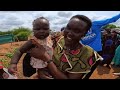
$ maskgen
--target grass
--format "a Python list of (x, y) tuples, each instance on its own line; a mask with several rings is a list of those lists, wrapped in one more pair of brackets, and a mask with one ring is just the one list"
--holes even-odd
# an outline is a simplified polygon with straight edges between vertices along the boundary
[(4, 55), (4, 58), (0, 58), (0, 62), (2, 62), (4, 67), (7, 68), (8, 68), (9, 64), (10, 61), (13, 56), (13, 54), (19, 49), (17, 48), (13, 48), (12, 52), (9, 52)]

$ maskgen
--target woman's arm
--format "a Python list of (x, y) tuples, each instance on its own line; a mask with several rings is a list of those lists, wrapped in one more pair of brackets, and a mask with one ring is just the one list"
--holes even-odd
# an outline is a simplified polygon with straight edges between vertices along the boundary
[(34, 48), (32, 49), (30, 54), (32, 54), (30, 55), (36, 58), (38, 58), (46, 62), (48, 62), (48, 68), (52, 75), (55, 79), (81, 79), (83, 75), (84, 74), (78, 73), (68, 73), (66, 74), (60, 71), (56, 66), (50, 59), (49, 55), (44, 51), (45, 49), (44, 50), (41, 46), (41, 48)]
[(120, 14), (117, 15), (112, 17), (113, 18), (107, 18), (109, 19), (95, 21), (91, 24), (93, 24), (94, 27), (94, 25), (97, 26), (101, 27), (110, 23), (115, 22), (120, 18)]
[(82, 76), (85, 74), (79, 73), (68, 73), (67, 75), (62, 72), (59, 70), (58, 69), (54, 63), (52, 62), (51, 61), (48, 65), (48, 68), (55, 79), (82, 79)]

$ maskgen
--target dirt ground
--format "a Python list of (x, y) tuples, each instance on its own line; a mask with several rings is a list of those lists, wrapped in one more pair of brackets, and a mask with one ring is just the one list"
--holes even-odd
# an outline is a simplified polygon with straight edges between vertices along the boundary
[[(114, 75), (111, 73), (116, 72), (120, 72), (120, 67), (114, 67), (110, 66), (111, 68), (112, 69), (107, 68), (104, 66), (98, 66), (93, 73), (90, 78), (91, 79), (119, 79), (120, 77), (116, 76), (112, 76)], [(14, 43), (10, 44), (12, 43), (4, 44), (0, 45), (0, 58), (4, 58), (4, 53), (11, 52), (13, 48), (16, 48), (17, 46), (17, 48), (24, 44), (26, 42), (16, 42)], [(34, 74), (32, 77), (28, 78), (24, 77), (22, 71), (22, 61), (25, 55), (25, 53), (21, 58), (18, 64), (18, 78), (21, 79), (33, 79)]]

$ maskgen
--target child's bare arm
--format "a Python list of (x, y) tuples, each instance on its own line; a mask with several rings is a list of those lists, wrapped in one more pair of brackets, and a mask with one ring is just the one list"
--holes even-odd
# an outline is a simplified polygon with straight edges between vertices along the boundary
[(10, 63), (13, 64), (17, 64), (19, 60), (23, 54), (24, 53), (25, 53), (32, 48), (32, 42), (30, 40), (28, 41), (16, 51), (12, 58)]
[(18, 62), (23, 54), (24, 53), (28, 51), (28, 50), (32, 48), (32, 45), (31, 41), (27, 41), (24, 45), (19, 48), (20, 49), (16, 51), (11, 60), (10, 65), (8, 68), (8, 72), (11, 74), (15, 74), (17, 71), (17, 66)]

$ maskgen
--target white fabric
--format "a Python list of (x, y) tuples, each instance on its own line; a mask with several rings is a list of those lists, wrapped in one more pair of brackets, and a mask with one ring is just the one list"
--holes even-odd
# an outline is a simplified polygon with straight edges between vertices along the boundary
[(47, 67), (47, 63), (41, 60), (37, 59), (33, 57), (31, 57), (31, 61), (30, 64), (31, 64), (33, 68), (43, 68)]
[(7, 68), (3, 68), (4, 71), (9, 75), (7, 79), (17, 79), (17, 76), (13, 75), (12, 75), (9, 73)]
[[(51, 58), (52, 60), (53, 51), (52, 46), (52, 42), (51, 42), (49, 37), (43, 40), (38, 40), (40, 39), (35, 40), (41, 45), (43, 45), (43, 47), (44, 47)], [(47, 63), (39, 59), (32, 57), (31, 58), (31, 62), (30, 63), (33, 68), (43, 68), (47, 67)], [(36, 39), (35, 37), (32, 39)]]

